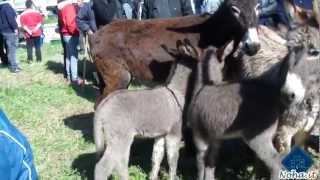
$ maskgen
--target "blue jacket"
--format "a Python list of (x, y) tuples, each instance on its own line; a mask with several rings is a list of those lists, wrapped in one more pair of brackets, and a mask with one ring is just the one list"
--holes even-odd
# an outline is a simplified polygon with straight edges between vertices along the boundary
[(13, 33), (18, 27), (16, 20), (16, 13), (15, 11), (9, 3), (8, 1), (3, 1), (5, 2), (0, 2), (0, 32), (11, 33)]
[(0, 178), (4, 180), (36, 180), (38, 179), (35, 167), (33, 161), (33, 156), (31, 148), (25, 136), (18, 130), (12, 125), (2, 110), (0, 108)]

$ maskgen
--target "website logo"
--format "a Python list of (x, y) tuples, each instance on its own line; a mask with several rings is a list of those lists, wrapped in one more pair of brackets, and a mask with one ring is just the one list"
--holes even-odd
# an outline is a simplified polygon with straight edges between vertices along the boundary
[(293, 147), (289, 154), (285, 156), (281, 163), (285, 168), (286, 170), (281, 171), (279, 177), (281, 179), (316, 179), (317, 177), (317, 172), (309, 171), (311, 172), (308, 171), (312, 166), (314, 163), (313, 159), (308, 155), (305, 151), (298, 147)]

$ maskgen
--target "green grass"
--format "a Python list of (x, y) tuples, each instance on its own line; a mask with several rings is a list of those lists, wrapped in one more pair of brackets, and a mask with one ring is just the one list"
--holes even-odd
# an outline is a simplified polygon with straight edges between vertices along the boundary
[[(70, 179), (92, 179), (92, 172), (95, 164), (94, 147), (92, 136), (92, 127), (93, 107), (96, 91), (91, 85), (85, 86), (84, 88), (72, 87), (66, 83), (63, 77), (63, 69), (62, 52), (60, 42), (55, 42), (50, 45), (45, 45), (43, 49), (43, 57), (44, 61), (41, 63), (27, 63), (26, 58), (26, 48), (19, 48), (17, 55), (23, 70), (20, 74), (11, 74), (6, 67), (0, 66), (0, 106), (6, 113), (10, 119), (28, 138), (32, 146), (34, 152), (36, 167), (41, 179), (55, 179), (59, 180)], [(132, 166), (130, 169), (130, 175), (136, 179), (145, 179), (146, 173), (138, 166)]]
[(57, 17), (52, 15), (53, 16), (47, 16), (45, 19), (45, 20), (44, 24), (48, 24), (57, 23)]
[[(23, 71), (18, 74), (11, 74), (6, 67), (0, 66), (0, 106), (6, 113), (11, 120), (28, 138), (32, 146), (34, 152), (36, 167), (41, 179), (73, 180), (78, 179), (92, 179), (95, 162), (94, 147), (92, 132), (93, 107), (96, 91), (89, 80), (89, 85), (82, 88), (69, 86), (63, 78), (63, 67), (62, 52), (60, 42), (56, 41), (50, 45), (46, 44), (43, 49), (43, 62), (28, 64), (26, 60), (26, 49), (21, 47), (18, 51), (18, 58)], [(147, 179), (147, 174), (150, 170), (150, 159), (152, 147), (152, 142), (138, 141), (132, 148), (130, 171), (130, 178), (136, 180), (142, 180)], [(183, 158), (179, 163), (183, 168), (184, 174), (179, 173), (185, 180), (192, 179), (195, 174), (195, 164), (194, 159)], [(167, 179), (166, 166), (163, 166), (161, 172), (161, 179)], [(235, 179), (230, 170), (228, 177), (224, 173), (221, 179)], [(140, 88), (138, 84), (133, 84), (132, 89)], [(235, 157), (227, 157), (228, 161)], [(242, 156), (237, 154), (234, 159)]]

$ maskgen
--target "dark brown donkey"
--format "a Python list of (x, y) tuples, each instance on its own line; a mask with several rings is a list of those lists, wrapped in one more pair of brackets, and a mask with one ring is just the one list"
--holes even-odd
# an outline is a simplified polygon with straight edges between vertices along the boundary
[(140, 21), (133, 20), (121, 21), (115, 21), (103, 27), (90, 38), (90, 43), (93, 57), (100, 76), (101, 84), (102, 96), (97, 100), (96, 105), (104, 97), (114, 90), (119, 89), (127, 88), (132, 76), (141, 80), (150, 80), (163, 82), (169, 73), (170, 68), (168, 66), (176, 59), (168, 54), (168, 49), (175, 49), (178, 41), (189, 41), (200, 53), (205, 48), (212, 45), (218, 48), (224, 48), (226, 44), (232, 40), (236, 42), (234, 48), (236, 48), (242, 40), (247, 50), (248, 54), (254, 54), (259, 50), (260, 46), (256, 28), (257, 24), (257, 14), (256, 12), (257, 0), (225, 0), (213, 15), (193, 16), (182, 17), (170, 19), (164, 19)]

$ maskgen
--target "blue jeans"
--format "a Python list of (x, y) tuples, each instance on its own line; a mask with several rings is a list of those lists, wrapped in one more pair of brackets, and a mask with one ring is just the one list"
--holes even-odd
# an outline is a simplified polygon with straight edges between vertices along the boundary
[(16, 58), (17, 40), (17, 35), (14, 33), (10, 33), (2, 32), (2, 37), (5, 43), (6, 52), (9, 63), (9, 67), (12, 69), (14, 69), (18, 68), (17, 60)]
[(75, 81), (78, 79), (78, 53), (77, 46), (79, 42), (79, 36), (75, 36), (63, 35), (63, 40), (65, 44), (66, 48), (66, 65), (65, 65), (67, 77), (68, 80)]

